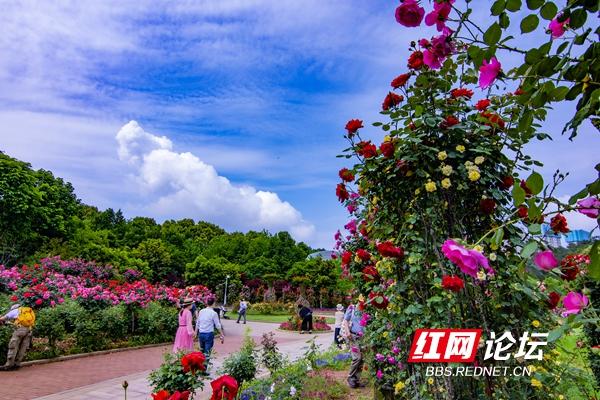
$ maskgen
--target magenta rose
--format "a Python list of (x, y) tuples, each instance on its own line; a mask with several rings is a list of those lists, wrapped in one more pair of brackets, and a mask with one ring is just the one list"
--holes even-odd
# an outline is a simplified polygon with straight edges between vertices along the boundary
[(543, 270), (548, 271), (558, 266), (558, 261), (551, 250), (547, 250), (545, 251), (539, 252), (535, 255), (534, 259), (534, 263), (535, 263), (537, 267)]
[(485, 89), (492, 85), (501, 71), (501, 66), (500, 62), (495, 58), (497, 57), (493, 57), (488, 61), (484, 59), (479, 71), (480, 71), (479, 80), (479, 85), (481, 89)]
[(578, 314), (584, 308), (588, 305), (589, 299), (584, 295), (580, 293), (574, 292), (569, 292), (563, 300), (563, 304), (565, 308), (563, 315), (564, 316), (572, 314)]
[(556, 39), (562, 37), (566, 30), (566, 26), (569, 24), (570, 20), (568, 17), (565, 21), (560, 22), (559, 20), (561, 16), (562, 15), (559, 15), (556, 17), (550, 22), (548, 27), (548, 31), (550, 31), (552, 39)]
[(420, 7), (418, 3), (414, 0), (404, 0), (400, 6), (396, 10), (395, 16), (397, 22), (404, 26), (409, 27), (416, 27), (420, 25), (423, 19), (425, 11), (423, 7)]
[(480, 268), (485, 269), (489, 274), (493, 275), (495, 272), (490, 266), (486, 257), (478, 251), (467, 249), (452, 240), (446, 240), (442, 246), (442, 252), (448, 259), (459, 267), (462, 272), (476, 278)]
[(445, 24), (452, 9), (452, 5), (455, 0), (448, 0), (446, 1), (438, 2), (434, 2), (434, 8), (425, 18), (426, 25), (431, 26), (436, 25), (436, 29), (441, 32), (445, 29)]
[(585, 199), (580, 200), (577, 202), (578, 208), (577, 206), (577, 211), (589, 217), (594, 219), (598, 218), (600, 211), (600, 200), (596, 197), (592, 196)]

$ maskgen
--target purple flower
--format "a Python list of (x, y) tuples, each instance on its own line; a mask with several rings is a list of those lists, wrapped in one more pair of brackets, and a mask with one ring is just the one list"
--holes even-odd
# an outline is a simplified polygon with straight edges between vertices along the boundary
[(537, 267), (543, 270), (548, 271), (558, 266), (558, 261), (551, 250), (545, 250), (547, 251), (538, 252), (534, 257), (534, 262)]
[(378, 353), (375, 355), (375, 359), (379, 362), (383, 362), (385, 360), (385, 356), (379, 353)]
[(479, 85), (481, 89), (485, 89), (492, 85), (496, 79), (501, 70), (501, 66), (500, 62), (495, 58), (497, 57), (493, 57), (488, 61), (483, 59), (483, 63), (479, 69), (480, 73), (479, 78)]
[(388, 356), (387, 360), (389, 364), (396, 364), (396, 359), (392, 356)]
[(594, 196), (592, 196), (587, 198), (579, 200), (577, 203), (578, 207), (577, 206), (577, 211), (589, 217), (594, 219), (598, 218), (600, 211), (600, 199)]
[(383, 372), (380, 370), (378, 370), (376, 374), (377, 379), (381, 380), (383, 377)]
[(563, 312), (563, 316), (574, 314), (578, 314), (584, 308), (588, 305), (589, 299), (584, 295), (580, 293), (574, 292), (569, 292), (563, 300), (563, 304), (566, 310)]

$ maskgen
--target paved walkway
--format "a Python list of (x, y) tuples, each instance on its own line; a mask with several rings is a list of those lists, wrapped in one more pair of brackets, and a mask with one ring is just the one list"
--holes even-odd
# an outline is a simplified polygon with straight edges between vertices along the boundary
[[(124, 399), (123, 380), (129, 382), (127, 400), (149, 400), (151, 390), (146, 379), (149, 372), (161, 365), (163, 353), (170, 351), (170, 346), (157, 347), (89, 357), (47, 364), (25, 367), (17, 371), (0, 372), (0, 400), (113, 400)], [(251, 327), (251, 335), (258, 344), (263, 333), (275, 331), (279, 349), (292, 359), (296, 359), (303, 354), (309, 336), (290, 332), (276, 331), (277, 324), (249, 322), (246, 326), (227, 319), (224, 324), (227, 337), (224, 344), (216, 341), (215, 346), (216, 355), (211, 375), (214, 376), (226, 356), (239, 350), (243, 337), (244, 328)], [(316, 334), (318, 344), (325, 348), (331, 343), (333, 334)], [(196, 396), (197, 400), (210, 399), (210, 377), (206, 382), (206, 390)]]

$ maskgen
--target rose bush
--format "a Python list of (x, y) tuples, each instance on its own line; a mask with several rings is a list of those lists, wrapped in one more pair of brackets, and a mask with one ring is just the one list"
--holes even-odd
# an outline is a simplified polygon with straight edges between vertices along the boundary
[[(485, 31), (469, 19), (473, 13), (468, 1), (464, 10), (458, 9), (452, 0), (437, 0), (425, 17), (425, 24), (437, 27), (438, 35), (413, 41), (403, 82), (393, 81), (393, 91), (385, 96), (382, 114), (387, 121), (372, 123), (386, 132), (382, 142), (393, 144), (376, 149), (372, 133), (366, 140), (360, 127), (345, 135), (351, 145), (343, 157), (357, 161), (347, 169), (355, 180), (342, 182), (338, 187), (344, 194), (340, 199), (352, 216), (346, 234), (337, 237), (343, 271), (357, 285), (366, 333), (367, 360), (377, 387), (390, 398), (557, 398), (565, 387), (580, 386), (589, 389), (589, 372), (571, 364), (566, 368), (553, 349), (559, 338), (581, 324), (596, 326), (599, 322), (593, 296), (588, 297), (594, 279), (600, 279), (600, 258), (598, 242), (590, 248), (590, 265), (582, 273), (558, 272), (559, 261), (541, 239), (541, 224), (550, 216), (554, 230), (564, 233), (569, 227), (559, 214), (574, 210), (598, 219), (600, 183), (592, 183), (564, 204), (552, 195), (566, 175), (557, 172), (548, 184), (534, 168), (542, 165), (523, 152), (529, 141), (549, 139), (549, 135), (539, 131), (539, 122), (546, 118), (549, 102), (580, 97), (580, 108), (568, 125), (574, 135), (582, 119), (597, 115), (598, 94), (598, 43), (590, 44), (589, 50), (576, 60), (569, 49), (562, 63), (559, 55), (572, 43), (585, 42), (590, 30), (572, 37), (551, 56), (552, 42), (524, 52), (499, 40), (509, 23), (508, 13), (522, 8), (522, 1), (494, 1), (491, 12), (500, 19)], [(529, 331), (549, 332), (544, 360), (534, 361), (535, 377), (517, 376), (483, 379), (460, 377), (425, 377), (425, 364), (405, 363), (414, 332), (419, 328), (483, 328), (483, 344), (493, 333), (509, 332), (516, 338)], [(527, 6), (548, 19), (556, 18), (563, 28), (582, 27), (588, 14), (599, 11), (597, 2), (571, 1), (560, 14), (552, 1), (527, 1)], [(508, 71), (502, 64), (501, 51), (525, 55), (524, 67)], [(478, 351), (475, 365), (486, 366), (495, 364)], [(521, 22), (522, 31), (531, 31), (537, 14)], [(501, 364), (510, 368), (524, 361), (510, 358)], [(395, 18), (404, 26), (412, 26), (406, 18), (398, 11)], [(415, 2), (403, 3), (404, 12), (416, 10)], [(516, 90), (499, 84), (517, 80)], [(571, 89), (553, 82), (573, 82)], [(553, 38), (562, 35), (553, 24)], [(575, 277), (574, 282), (562, 278), (562, 274)]]

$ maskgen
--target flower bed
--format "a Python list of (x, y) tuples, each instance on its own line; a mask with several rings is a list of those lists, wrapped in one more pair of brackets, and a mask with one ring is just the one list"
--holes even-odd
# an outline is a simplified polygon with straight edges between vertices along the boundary
[[(283, 330), (294, 331), (300, 331), (301, 327), (302, 319), (297, 316), (290, 316), (287, 321), (282, 323), (279, 328)], [(326, 317), (313, 317), (313, 331), (320, 332), (331, 331), (331, 326), (326, 323)]]

